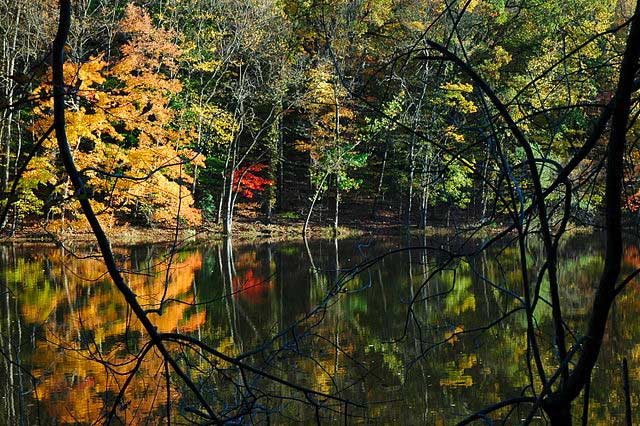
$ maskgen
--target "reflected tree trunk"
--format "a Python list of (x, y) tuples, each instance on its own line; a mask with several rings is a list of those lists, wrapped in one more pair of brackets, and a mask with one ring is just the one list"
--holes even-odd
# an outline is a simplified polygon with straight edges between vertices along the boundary
[(421, 203), (420, 227), (423, 231), (427, 229), (428, 218), (428, 211), (431, 187), (430, 176), (430, 168), (431, 164), (430, 157), (430, 149), (426, 146), (423, 161), (423, 166), (421, 188), (422, 186)]
[(232, 285), (227, 285), (227, 274), (223, 266), (223, 256), (220, 245), (216, 245), (217, 252), (217, 256), (219, 271), (222, 282), (223, 294), (226, 293), (226, 297), (223, 297), (225, 305), (225, 310), (227, 314), (227, 319), (229, 326), (230, 333), (231, 337), (235, 340), (235, 329), (234, 324), (236, 315), (235, 312), (235, 306), (233, 302), (233, 298), (234, 298)]
[(2, 338), (2, 345), (4, 352), (3, 361), (6, 378), (4, 383), (5, 391), (5, 395), (6, 413), (11, 421), (17, 421), (16, 412), (16, 394), (18, 394), (14, 383), (15, 378), (12, 339), (13, 334), (11, 317), (10, 292), (5, 292), (4, 303), (5, 316), (4, 321), (5, 326), (0, 331), (0, 338)]
[[(340, 317), (342, 316), (341, 303), (337, 302), (336, 305), (336, 309), (334, 329), (334, 344), (335, 348), (334, 363), (334, 376), (337, 375), (339, 369), (340, 343), (340, 326), (342, 318)], [(339, 246), (338, 239), (334, 236), (333, 242), (334, 244), (334, 271), (335, 269), (334, 278), (334, 286), (337, 286), (339, 284), (340, 274), (339, 251)]]
[[(228, 292), (229, 296), (228, 300), (232, 306), (233, 320), (230, 324), (230, 330), (237, 330), (238, 320), (236, 301), (239, 289), (234, 288), (233, 281), (235, 273), (233, 258), (233, 251), (232, 240), (230, 236), (227, 236), (224, 241), (224, 274), (225, 280), (228, 286)], [(237, 332), (233, 332), (234, 340), (238, 340), (238, 336)]]

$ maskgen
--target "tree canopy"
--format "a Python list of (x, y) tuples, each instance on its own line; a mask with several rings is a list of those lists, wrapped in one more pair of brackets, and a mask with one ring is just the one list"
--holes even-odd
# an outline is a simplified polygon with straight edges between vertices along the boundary
[[(436, 41), (466, 62), (499, 96), (538, 156), (563, 164), (572, 157), (612, 96), (632, 8), (630, 1), (497, 2), (493, 1), (310, 2), (257, 0), (248, 2), (225, 1), (167, 2), (142, 7), (108, 2), (75, 5), (65, 70), (70, 93), (68, 120), (71, 145), (92, 189), (92, 200), (114, 225), (169, 226), (178, 216), (184, 225), (224, 223), (230, 233), (238, 202), (266, 222), (280, 217), (306, 217), (314, 224), (338, 226), (339, 202), (345, 207), (343, 217), (347, 224), (360, 219), (358, 211), (370, 211), (372, 218), (411, 227), (472, 222), (490, 218), (500, 223), (516, 209), (499, 196), (504, 183), (499, 167), (508, 166), (521, 191), (531, 188), (522, 164), (527, 153), (508, 142), (508, 128), (469, 75), (428, 45)], [(42, 27), (53, 26), (55, 15), (47, 2), (7, 7), (11, 12), (2, 24), (6, 42), (2, 58), (8, 72), (3, 88), (2, 224), (5, 232), (25, 224), (45, 221), (53, 230), (78, 219), (50, 134), (40, 141), (52, 123), (51, 77)], [(592, 218), (602, 204), (603, 181), (588, 157), (574, 173), (591, 177), (574, 196), (578, 218)], [(638, 155), (634, 146), (626, 154), (625, 210), (632, 216), (637, 210), (640, 189), (634, 164)], [(551, 169), (541, 167), (542, 181), (551, 179)]]

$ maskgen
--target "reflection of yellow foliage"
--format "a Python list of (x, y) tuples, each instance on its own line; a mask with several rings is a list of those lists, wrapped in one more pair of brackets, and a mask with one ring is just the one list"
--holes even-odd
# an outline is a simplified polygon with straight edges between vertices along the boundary
[(471, 294), (463, 300), (462, 304), (458, 306), (460, 306), (458, 314), (459, 313), (460, 313), (468, 311), (468, 310), (475, 311), (476, 305), (475, 295)]
[[(90, 424), (97, 419), (109, 408), (100, 396), (107, 392), (118, 393), (119, 386), (112, 376), (107, 376), (103, 367), (94, 361), (89, 360), (80, 353), (51, 351), (51, 346), (47, 346), (43, 343), (38, 349), (42, 362), (50, 361), (48, 370), (34, 370), (39, 379), (38, 393), (45, 404), (50, 399), (56, 402), (45, 406), (48, 414), (62, 424), (74, 424), (83, 423)], [(152, 351), (147, 354), (140, 371), (149, 377), (157, 379), (149, 382), (142, 380), (133, 380), (125, 396), (126, 406), (138, 411), (136, 415), (126, 415), (130, 420), (127, 424), (144, 424), (146, 416), (154, 411), (164, 402), (161, 397), (157, 401), (155, 395), (166, 395), (166, 383), (159, 374), (163, 371), (163, 360)], [(129, 369), (120, 367), (115, 369), (120, 373), (126, 373)], [(178, 392), (172, 389), (171, 394), (172, 399), (178, 398)], [(111, 357), (110, 361), (116, 363), (123, 360), (115, 357)], [(119, 413), (124, 413), (120, 408)]]
[[(217, 349), (221, 352), (233, 357), (234, 357), (240, 354), (240, 352), (232, 336), (228, 336), (222, 339), (219, 344)], [(228, 362), (220, 360), (219, 361), (221, 368), (228, 368), (231, 366)]]
[(634, 365), (640, 365), (640, 344), (637, 344), (632, 348), (631, 353), (631, 360), (632, 360), (631, 364)]
[[(128, 315), (124, 300), (108, 281), (104, 264), (96, 259), (76, 260), (63, 250), (41, 251), (20, 269), (20, 273), (11, 277), (11, 281), (33, 283), (35, 293), (23, 292), (20, 304), (23, 316), (28, 322), (44, 322), (45, 340), (37, 340), (32, 363), (35, 367), (32, 372), (39, 380), (38, 395), (51, 416), (62, 423), (91, 422), (99, 418), (105, 408), (104, 393), (118, 394), (124, 376), (105, 375), (105, 369), (96, 359), (96, 354), (113, 365), (116, 372), (122, 375), (132, 368), (135, 355), (145, 342), (144, 333), (140, 324)], [(138, 374), (150, 380), (134, 380), (126, 394), (127, 407), (137, 410), (133, 425), (164, 403), (161, 399), (154, 398), (154, 394), (166, 395), (165, 382), (161, 380), (164, 369), (162, 359), (152, 350), (145, 359)], [(165, 289), (167, 258), (149, 259), (148, 268), (140, 273), (128, 272), (126, 279), (143, 304), (156, 307)], [(202, 266), (202, 255), (198, 252), (174, 255), (167, 286), (167, 297), (193, 303), (192, 284), (196, 273)], [(167, 332), (177, 331), (186, 332), (197, 330), (206, 322), (206, 309), (195, 313), (190, 305), (183, 303), (167, 303), (162, 316), (149, 315), (160, 331)], [(129, 350), (112, 343), (121, 341), (125, 333), (129, 338)], [(121, 265), (121, 270), (132, 271), (137, 267), (128, 261)], [(116, 249), (119, 258), (129, 253)], [(47, 299), (46, 305), (38, 298), (43, 293)], [(172, 398), (178, 398), (177, 391), (172, 391)]]
[(456, 327), (453, 331), (447, 331), (444, 336), (445, 340), (452, 345), (456, 342), (458, 341), (458, 336), (456, 336), (464, 331), (464, 327), (461, 325)]
[(473, 378), (470, 376), (462, 374), (458, 375), (453, 374), (452, 377), (440, 380), (440, 385), (447, 387), (469, 387), (473, 385)]
[(467, 355), (463, 356), (459, 362), (459, 367), (463, 369), (467, 369), (471, 368), (476, 365), (477, 361), (477, 355), (472, 353)]
[(466, 354), (461, 356), (456, 367), (454, 362), (448, 363), (446, 369), (447, 373), (447, 377), (440, 380), (440, 385), (448, 387), (469, 387), (474, 384), (472, 376), (464, 374), (466, 370), (471, 368), (477, 364), (477, 358), (475, 354)]

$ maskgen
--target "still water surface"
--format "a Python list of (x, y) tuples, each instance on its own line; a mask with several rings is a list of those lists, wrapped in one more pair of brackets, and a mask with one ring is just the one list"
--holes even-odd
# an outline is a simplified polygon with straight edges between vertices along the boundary
[[(264, 348), (244, 361), (294, 383), (363, 403), (367, 408), (349, 407), (348, 424), (452, 424), (481, 407), (519, 394), (526, 385), (525, 317), (519, 311), (487, 330), (467, 333), (491, 323), (518, 305), (510, 295), (488, 284), (487, 280), (519, 291), (520, 273), (516, 253), (508, 248), (448, 262), (446, 271), (433, 272), (449, 258), (438, 249), (452, 244), (440, 237), (423, 240), (355, 240), (241, 244), (223, 243), (182, 247), (171, 259), (163, 246), (117, 248), (116, 252), (130, 285), (146, 308), (156, 308), (166, 289), (163, 313), (150, 315), (160, 331), (186, 333), (231, 356), (246, 354), (258, 347)], [(106, 271), (91, 248), (69, 250), (47, 246), (1, 246), (0, 251), (0, 384), (0, 424), (90, 424), (101, 420), (135, 363), (134, 355), (143, 347), (147, 338), (106, 276)], [(640, 415), (640, 318), (640, 293), (635, 282), (619, 299), (612, 312), (609, 329), (591, 389), (590, 424), (622, 424), (624, 409), (620, 363), (625, 356), (629, 361), (634, 414)], [(164, 363), (152, 352), (144, 359), (117, 411), (119, 424), (163, 424), (169, 411), (173, 424), (189, 424), (191, 401), (182, 397), (182, 385), (173, 377), (167, 390)], [(563, 249), (560, 276), (566, 320), (575, 328), (582, 327), (602, 263), (600, 238), (582, 235), (569, 241)], [(295, 401), (307, 397), (252, 378), (252, 388), (263, 396), (253, 410), (260, 415), (239, 417), (239, 423), (265, 422), (280, 424), (313, 422), (318, 414), (324, 423), (345, 423), (344, 407), (329, 404), (318, 413), (311, 407)], [(171, 349), (197, 384), (215, 393), (216, 409), (231, 412), (242, 400), (231, 384), (235, 381), (224, 362), (206, 368), (194, 361), (197, 356), (174, 345)], [(542, 303), (536, 313), (542, 345), (549, 348), (550, 311)], [(627, 269), (640, 266), (637, 244), (626, 245), (625, 263)], [(543, 258), (540, 246), (529, 244), (529, 263), (539, 266)], [(357, 264), (394, 250), (362, 272), (353, 272)], [(516, 424), (528, 414), (525, 408), (512, 412), (507, 423)], [(544, 352), (547, 367), (555, 365), (552, 352)], [(397, 250), (412, 246), (428, 246), (435, 249)]]

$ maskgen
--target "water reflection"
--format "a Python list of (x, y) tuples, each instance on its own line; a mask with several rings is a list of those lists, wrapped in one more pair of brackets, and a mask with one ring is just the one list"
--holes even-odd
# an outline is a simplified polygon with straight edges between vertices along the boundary
[[(365, 403), (367, 409), (350, 409), (349, 423), (361, 423), (374, 418), (376, 423), (448, 424), (485, 405), (520, 393), (526, 383), (526, 318), (517, 311), (492, 328), (468, 334), (464, 333), (486, 325), (518, 306), (513, 298), (482, 280), (484, 276), (508, 288), (518, 288), (520, 273), (516, 253), (506, 248), (474, 258), (450, 259), (438, 250), (399, 251), (381, 259), (365, 271), (354, 275), (352, 268), (365, 260), (408, 245), (440, 247), (447, 241), (407, 241), (391, 239), (373, 242), (356, 240), (272, 244), (234, 245), (231, 241), (182, 249), (171, 259), (163, 247), (132, 247), (116, 250), (130, 286), (147, 309), (157, 309), (164, 293), (166, 298), (161, 314), (150, 314), (159, 331), (188, 333), (229, 356), (245, 355), (248, 363), (298, 384)], [(85, 424), (104, 419), (140, 353), (149, 344), (141, 328), (107, 278), (105, 268), (89, 247), (70, 251), (59, 248), (0, 246), (2, 296), (0, 329), (2, 409), (8, 424)], [(640, 346), (638, 340), (640, 303), (635, 285), (621, 296), (614, 309), (606, 342), (591, 390), (591, 424), (610, 424), (612, 418), (622, 419), (624, 408), (619, 364), (624, 356), (629, 358), (633, 393), (637, 396), (640, 374)], [(168, 415), (177, 420), (189, 418), (189, 404), (176, 380), (167, 388), (165, 362), (152, 349), (140, 367), (116, 412), (123, 424), (161, 423)], [(574, 327), (581, 326), (592, 296), (593, 280), (602, 266), (598, 239), (577, 237), (564, 247), (560, 279), (567, 318)], [(220, 411), (233, 404), (236, 380), (221, 361), (213, 374), (193, 352), (171, 347), (203, 389), (214, 393)], [(241, 417), (242, 423), (268, 419), (275, 424), (314, 419), (316, 412), (287, 400), (263, 396), (265, 402), (278, 407), (255, 418)], [(550, 311), (541, 303), (536, 312), (541, 340), (549, 340)], [(265, 394), (300, 398), (281, 386), (254, 379), (255, 387)], [(640, 266), (640, 253), (635, 245), (627, 246), (625, 260), (628, 268)], [(530, 264), (539, 266), (542, 260), (541, 247), (532, 241), (529, 248)], [(321, 413), (324, 422), (344, 422), (342, 415), (326, 410)], [(550, 368), (554, 363), (553, 353), (546, 353), (543, 360)], [(516, 425), (523, 414), (514, 412), (509, 420)], [(435, 273), (435, 266), (445, 264), (447, 269)], [(634, 397), (634, 413), (640, 413)]]

